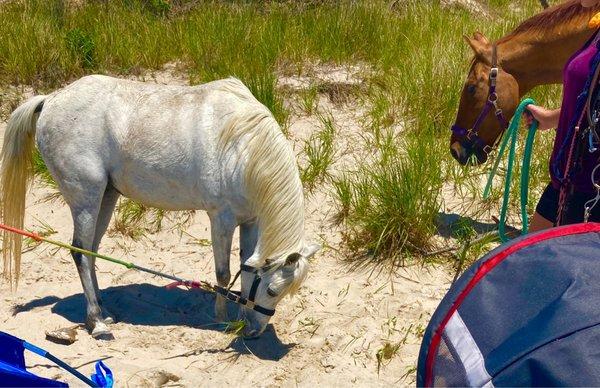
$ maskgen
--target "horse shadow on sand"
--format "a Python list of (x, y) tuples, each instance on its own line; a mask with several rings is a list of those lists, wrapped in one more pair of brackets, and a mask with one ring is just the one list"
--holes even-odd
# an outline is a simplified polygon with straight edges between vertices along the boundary
[[(224, 325), (214, 322), (214, 312), (215, 298), (214, 294), (201, 290), (168, 289), (145, 283), (111, 287), (101, 290), (103, 305), (119, 322), (135, 325), (162, 326), (175, 325), (193, 327), (204, 330), (224, 332)], [(283, 344), (278, 337), (273, 326), (269, 324), (259, 339), (245, 340), (235, 335), (228, 348), (242, 354), (253, 354), (260, 359), (277, 361), (284, 357), (296, 344)], [(33, 309), (52, 305), (51, 311), (75, 323), (85, 323), (85, 299), (82, 293), (62, 298), (55, 296), (48, 296), (35, 299), (23, 304), (17, 305), (13, 308), (13, 315), (29, 311)], [(228, 313), (230, 318), (237, 318), (238, 306), (228, 302)]]
[[(437, 230), (437, 234), (442, 237), (449, 238), (454, 237), (454, 228), (461, 220), (465, 222), (479, 235), (485, 233), (491, 232), (498, 229), (498, 224), (494, 222), (488, 223), (478, 221), (470, 217), (465, 217), (455, 213), (438, 213), (436, 222)], [(518, 233), (520, 230), (514, 228), (506, 224), (506, 232)]]

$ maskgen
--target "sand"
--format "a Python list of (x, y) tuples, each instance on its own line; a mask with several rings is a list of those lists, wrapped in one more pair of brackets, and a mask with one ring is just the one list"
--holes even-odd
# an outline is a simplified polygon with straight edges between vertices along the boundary
[[(430, 316), (445, 293), (452, 277), (448, 268), (432, 265), (403, 268), (393, 274), (375, 269), (353, 270), (347, 263), (341, 240), (341, 229), (332, 222), (336, 209), (327, 184), (306, 197), (307, 239), (325, 245), (312, 261), (308, 278), (298, 294), (283, 300), (261, 339), (247, 341), (222, 331), (213, 321), (214, 296), (200, 291), (166, 290), (164, 280), (105, 262), (97, 262), (97, 272), (105, 305), (119, 320), (111, 328), (115, 340), (94, 340), (83, 327), (77, 330), (77, 341), (69, 346), (46, 341), (45, 331), (72, 326), (84, 322), (85, 306), (80, 282), (69, 252), (46, 245), (31, 246), (23, 256), (21, 283), (13, 293), (4, 281), (0, 288), (0, 329), (44, 348), (86, 374), (91, 374), (94, 360), (103, 359), (115, 374), (117, 387), (249, 385), (262, 386), (381, 386), (414, 384), (416, 363), (422, 334)], [(182, 276), (211, 281), (215, 279), (211, 248), (204, 243), (210, 238), (208, 217), (199, 210), (190, 222), (183, 225), (180, 212), (171, 214), (161, 230), (135, 241), (113, 231), (104, 237), (99, 251), (145, 266)], [(34, 232), (46, 230), (45, 223), (57, 232), (50, 238), (71, 242), (72, 224), (68, 207), (59, 200), (51, 202), (42, 200), (52, 191), (37, 183), (28, 196), (25, 225)], [(354, 139), (360, 139), (360, 104), (333, 104), (325, 94), (318, 99), (322, 109), (330, 110), (341, 132), (336, 169), (341, 171), (348, 162)], [(301, 153), (302, 141), (317, 129), (318, 120), (295, 109), (297, 103), (291, 91), (287, 104), (293, 111), (290, 123), (290, 135), (297, 154)], [(27, 358), (27, 364), (34, 373), (80, 385), (78, 381), (45, 359), (33, 356)], [(378, 368), (377, 353), (388, 342), (399, 346), (397, 352)], [(146, 78), (150, 82), (185, 84), (179, 75), (160, 74)], [(357, 82), (349, 75), (346, 80), (339, 81), (341, 69), (330, 69), (336, 82)], [(286, 79), (281, 84), (302, 88), (303, 79), (297, 82)], [(232, 254), (232, 268), (238, 269), (238, 255)], [(237, 306), (230, 305), (230, 315), (235, 318)], [(237, 252), (239, 246), (236, 235), (232, 252)], [(4, 131), (6, 123), (0, 122), (0, 132)]]

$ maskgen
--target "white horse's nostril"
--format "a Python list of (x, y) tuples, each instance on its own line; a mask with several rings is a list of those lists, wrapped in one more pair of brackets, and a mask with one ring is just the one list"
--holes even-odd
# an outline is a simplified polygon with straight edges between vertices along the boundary
[(244, 338), (247, 339), (255, 339), (259, 338), (259, 332), (260, 331), (252, 329), (254, 330), (250, 330), (244, 333)]

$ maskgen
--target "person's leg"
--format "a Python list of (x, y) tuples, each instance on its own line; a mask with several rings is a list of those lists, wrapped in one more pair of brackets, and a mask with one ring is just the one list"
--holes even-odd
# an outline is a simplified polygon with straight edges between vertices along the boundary
[(535, 232), (553, 227), (556, 220), (557, 211), (558, 207), (559, 191), (550, 184), (548, 184), (541, 197), (537, 205), (536, 210), (530, 222), (529, 229), (529, 233)]
[(554, 224), (553, 222), (547, 219), (536, 211), (533, 216), (530, 222), (529, 229), (529, 233), (531, 233), (546, 229), (551, 228), (555, 225)]

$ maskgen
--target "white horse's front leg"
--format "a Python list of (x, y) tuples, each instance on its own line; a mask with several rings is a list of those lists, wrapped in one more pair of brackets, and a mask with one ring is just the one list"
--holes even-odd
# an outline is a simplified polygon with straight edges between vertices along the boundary
[(256, 248), (258, 237), (258, 225), (256, 220), (241, 223), (240, 228), (240, 257), (241, 263), (245, 263), (253, 254)]
[[(230, 267), (230, 257), (233, 234), (237, 223), (234, 216), (228, 211), (223, 211), (215, 214), (209, 214), (211, 225), (211, 234), (216, 276), (218, 285), (222, 287), (227, 287), (231, 278)], [(216, 320), (222, 322), (228, 320), (226, 305), (226, 300), (222, 295), (217, 295), (216, 299), (215, 310)]]

